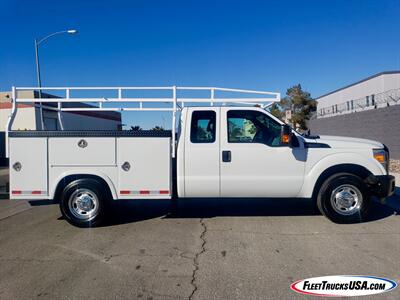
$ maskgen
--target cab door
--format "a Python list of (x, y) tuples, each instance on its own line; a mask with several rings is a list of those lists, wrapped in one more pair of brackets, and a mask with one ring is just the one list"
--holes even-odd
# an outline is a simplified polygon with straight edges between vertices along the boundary
[(188, 108), (185, 125), (185, 137), (184, 164), (184, 193), (185, 197), (220, 197), (220, 155), (219, 142), (220, 138), (219, 127), (219, 107), (205, 107), (203, 108)]
[(300, 143), (300, 147), (291, 148), (287, 146), (280, 145), (280, 136), (281, 124), (269, 116), (262, 109), (252, 108), (236, 108), (222, 107), (221, 112), (221, 130), (222, 134), (220, 158), (221, 164), (221, 197), (295, 197), (301, 189), (303, 182), (306, 154), (304, 147)]

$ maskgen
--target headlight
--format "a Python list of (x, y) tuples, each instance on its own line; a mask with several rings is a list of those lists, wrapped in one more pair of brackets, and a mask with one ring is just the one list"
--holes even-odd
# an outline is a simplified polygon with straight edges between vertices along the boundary
[(385, 149), (373, 149), (373, 155), (376, 160), (384, 167), (387, 172), (388, 172), (389, 160), (389, 153), (387, 149), (387, 147), (383, 148)]

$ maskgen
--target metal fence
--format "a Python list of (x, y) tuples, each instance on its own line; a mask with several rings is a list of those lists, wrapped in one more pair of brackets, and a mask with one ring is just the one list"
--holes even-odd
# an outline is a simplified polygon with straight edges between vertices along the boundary
[(355, 99), (350, 99), (347, 101), (330, 106), (318, 109), (315, 118), (321, 118), (335, 116), (350, 113), (390, 106), (400, 104), (400, 88), (398, 89), (393, 89), (377, 94), (372, 94), (361, 98)]

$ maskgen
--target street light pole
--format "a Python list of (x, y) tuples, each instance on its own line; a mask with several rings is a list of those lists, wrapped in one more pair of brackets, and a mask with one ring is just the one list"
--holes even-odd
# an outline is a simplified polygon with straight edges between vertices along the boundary
[[(39, 98), (42, 98), (41, 84), (40, 67), (39, 58), (38, 47), (38, 43), (36, 38), (35, 41), (35, 47), (36, 65), (37, 81), (39, 89), (38, 94), (39, 92)], [(41, 101), (39, 104), (40, 118), (41, 126), (41, 130), (44, 130), (44, 125), (43, 110), (43, 106)]]
[[(56, 35), (65, 33), (72, 34), (76, 34), (78, 30), (71, 29), (69, 30), (59, 31), (48, 35), (43, 38), (39, 40), (35, 38), (34, 40), (35, 46), (36, 67), (37, 81), (39, 89), (38, 94), (39, 94), (39, 98), (42, 98), (41, 81), (40, 65), (39, 60), (39, 45), (46, 40), (51, 37)], [(42, 102), (40, 102), (39, 105), (40, 111), (41, 125), (41, 129), (44, 130), (43, 108)]]
[[(38, 44), (38, 43), (37, 39), (34, 40), (35, 44), (35, 50), (36, 62), (37, 80), (38, 86), (40, 89), (41, 85), (40, 67), (39, 61)], [(39, 95), (41, 94), (41, 90), (39, 90)], [(41, 98), (41, 96), (38, 97)]]

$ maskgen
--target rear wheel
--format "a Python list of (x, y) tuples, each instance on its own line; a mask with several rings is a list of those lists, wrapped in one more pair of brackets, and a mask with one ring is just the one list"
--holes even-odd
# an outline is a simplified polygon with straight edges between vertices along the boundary
[(366, 219), (370, 207), (371, 197), (365, 184), (361, 178), (355, 175), (347, 173), (340, 173), (329, 177), (322, 185), (318, 194), (317, 203), (320, 212), (334, 222), (341, 223), (349, 223), (360, 222)]
[(90, 227), (99, 225), (105, 220), (105, 209), (109, 201), (109, 194), (103, 187), (100, 182), (94, 179), (78, 179), (68, 184), (64, 189), (61, 195), (60, 204), (60, 209), (63, 216), (69, 223), (79, 227)]

